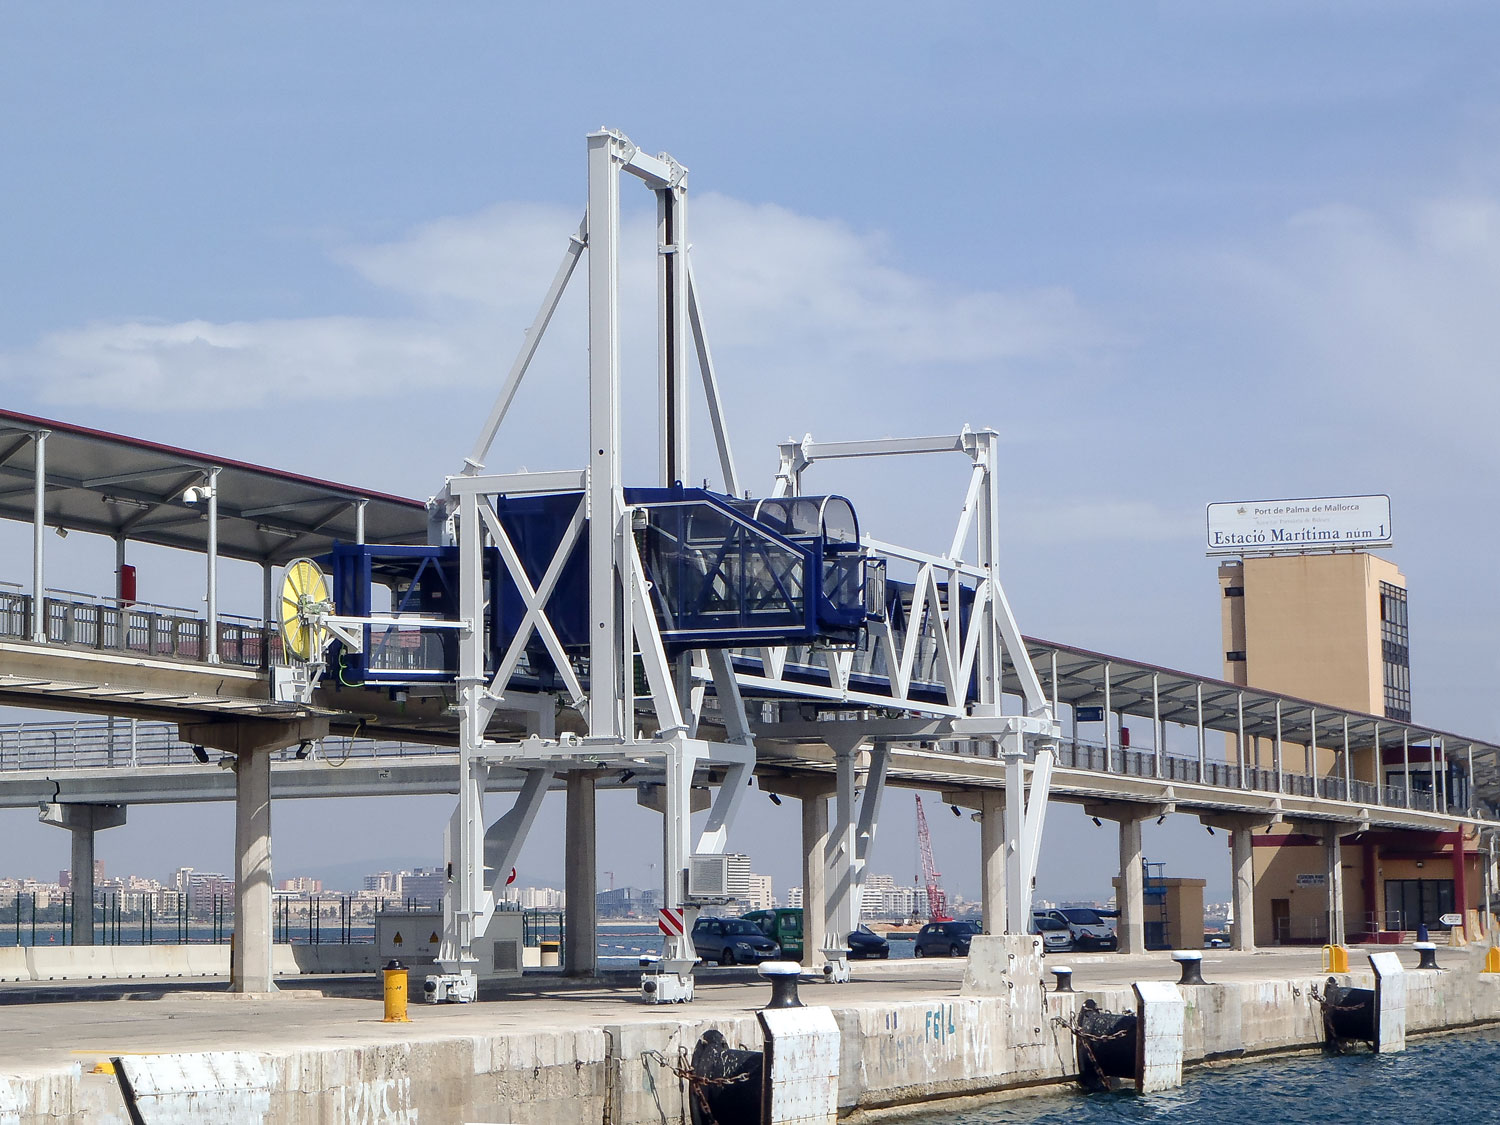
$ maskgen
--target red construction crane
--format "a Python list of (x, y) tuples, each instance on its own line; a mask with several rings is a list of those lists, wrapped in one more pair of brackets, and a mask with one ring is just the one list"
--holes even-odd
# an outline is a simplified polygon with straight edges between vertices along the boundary
[(919, 794), (915, 799), (916, 805), (917, 834), (922, 868), (922, 877), (926, 887), (930, 921), (936, 922), (951, 921), (951, 917), (946, 910), (946, 896), (940, 885), (940, 874), (934, 862), (929, 829)]

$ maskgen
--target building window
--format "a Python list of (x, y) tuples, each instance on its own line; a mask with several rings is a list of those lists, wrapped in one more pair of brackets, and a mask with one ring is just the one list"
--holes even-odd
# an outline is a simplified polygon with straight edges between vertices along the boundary
[(1383, 674), (1386, 717), (1409, 722), (1411, 715), (1408, 615), (1407, 591), (1402, 588), (1382, 581), (1380, 586)]
[(1224, 596), (1227, 598), (1240, 597), (1244, 597), (1244, 586), (1230, 586), (1224, 587)]
[(1246, 652), (1242, 650), (1231, 650), (1225, 652), (1225, 660), (1228, 662), (1244, 662), (1246, 659)]

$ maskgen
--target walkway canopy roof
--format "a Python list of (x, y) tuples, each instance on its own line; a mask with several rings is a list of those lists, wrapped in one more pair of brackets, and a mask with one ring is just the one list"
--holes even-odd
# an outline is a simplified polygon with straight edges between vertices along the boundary
[(1404, 744), (1426, 746), (1437, 741), (1450, 759), (1464, 757), (1472, 747), (1478, 773), (1481, 758), (1493, 776), (1500, 745), (1424, 725), (1355, 711), (1048, 641), (1026, 638), (1029, 655), (1048, 697), (1068, 706), (1105, 706), (1107, 681), (1109, 710), (1150, 719), (1154, 713), (1162, 720), (1191, 727), (1201, 722), (1206, 729), (1274, 741), (1279, 730), (1283, 743), (1341, 749), (1346, 725), (1351, 750), (1379, 746), (1384, 750), (1400, 750)]
[(367, 541), (385, 543), (425, 543), (428, 519), (424, 502), (0, 409), (0, 518), (33, 522), (37, 433), (45, 433), (45, 517), (48, 526), (200, 552), (207, 551), (208, 527), (206, 504), (186, 504), (183, 493), (218, 468), (218, 552), (227, 557), (272, 564), (326, 551), (335, 540), (354, 542), (361, 503)]

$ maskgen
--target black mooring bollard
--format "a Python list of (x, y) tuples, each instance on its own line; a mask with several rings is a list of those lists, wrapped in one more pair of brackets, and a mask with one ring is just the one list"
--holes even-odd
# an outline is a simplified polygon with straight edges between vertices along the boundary
[(772, 986), (772, 994), (770, 1000), (765, 1006), (765, 1010), (800, 1007), (803, 1005), (798, 996), (798, 981), (801, 971), (801, 966), (798, 962), (782, 961), (767, 961), (760, 966), (759, 973), (770, 981)]
[(1058, 966), (1051, 970), (1055, 978), (1055, 984), (1054, 991), (1061, 993), (1073, 993), (1072, 980), (1073, 970), (1068, 967)]
[(1198, 951), (1187, 950), (1172, 952), (1172, 959), (1181, 965), (1181, 976), (1178, 985), (1206, 985), (1201, 972), (1202, 953)]
[(1439, 970), (1436, 958), (1436, 944), (1429, 942), (1416, 942), (1413, 947), (1419, 954), (1418, 970)]

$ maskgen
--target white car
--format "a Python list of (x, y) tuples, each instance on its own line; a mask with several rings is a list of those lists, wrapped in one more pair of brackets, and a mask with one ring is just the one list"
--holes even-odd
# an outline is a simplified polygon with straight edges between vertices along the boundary
[(1043, 945), (1043, 953), (1067, 952), (1072, 949), (1073, 945), (1069, 927), (1063, 921), (1044, 915), (1033, 915), (1029, 929), (1030, 933), (1041, 936)]

